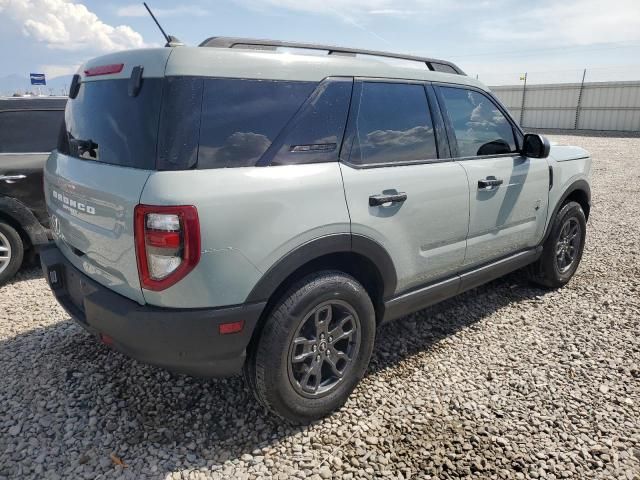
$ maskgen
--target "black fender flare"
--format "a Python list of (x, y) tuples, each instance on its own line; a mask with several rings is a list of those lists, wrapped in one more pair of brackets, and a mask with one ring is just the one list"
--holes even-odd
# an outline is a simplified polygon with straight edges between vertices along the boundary
[(551, 232), (552, 228), (552, 224), (558, 212), (568, 197), (573, 193), (580, 190), (586, 194), (589, 205), (591, 205), (591, 189), (589, 183), (583, 179), (579, 179), (570, 184), (565, 190), (556, 204), (551, 215), (549, 216), (549, 220), (547, 224), (545, 233), (540, 243), (540, 245), (544, 244)]
[(0, 196), (0, 219), (6, 217), (17, 224), (28, 237), (32, 245), (36, 246), (45, 244), (49, 241), (46, 229), (40, 223), (32, 212), (21, 202), (15, 198), (4, 196)]
[(343, 253), (355, 253), (364, 257), (374, 264), (380, 273), (383, 285), (383, 298), (388, 298), (395, 292), (397, 283), (397, 276), (394, 264), (389, 254), (381, 244), (365, 236), (346, 233), (338, 233), (318, 237), (299, 246), (280, 259), (265, 273), (252, 290), (246, 300), (247, 303), (259, 302), (268, 300), (284, 281), (297, 270), (310, 262), (330, 254)]

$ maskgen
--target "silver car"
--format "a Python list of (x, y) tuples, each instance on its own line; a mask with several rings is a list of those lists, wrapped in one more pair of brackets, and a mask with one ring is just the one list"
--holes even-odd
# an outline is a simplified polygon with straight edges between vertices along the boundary
[[(379, 326), (525, 266), (534, 282), (556, 289), (568, 282), (578, 267), (583, 250), (590, 205), (590, 155), (579, 147), (551, 146), (543, 136), (525, 133), (488, 89), (448, 61), (336, 47), (243, 39), (211, 38), (196, 47), (181, 46), (121, 52), (91, 60), (75, 75), (65, 113), (65, 133), (45, 166), (45, 193), (55, 241), (40, 252), (44, 271), (56, 298), (80, 325), (110, 346), (142, 361), (195, 375), (218, 376), (243, 372), (257, 399), (279, 416), (294, 422), (310, 422), (340, 407), (366, 371)], [(307, 50), (326, 51), (328, 55), (307, 54)]]

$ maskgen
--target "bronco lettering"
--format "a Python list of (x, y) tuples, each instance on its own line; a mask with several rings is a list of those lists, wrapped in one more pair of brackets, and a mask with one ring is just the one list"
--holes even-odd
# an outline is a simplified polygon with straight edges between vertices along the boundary
[(73, 214), (77, 214), (77, 212), (82, 212), (87, 213), (91, 215), (95, 215), (95, 208), (91, 206), (85, 204), (72, 199), (52, 189), (52, 196), (57, 200), (63, 204), (63, 208), (67, 209)]

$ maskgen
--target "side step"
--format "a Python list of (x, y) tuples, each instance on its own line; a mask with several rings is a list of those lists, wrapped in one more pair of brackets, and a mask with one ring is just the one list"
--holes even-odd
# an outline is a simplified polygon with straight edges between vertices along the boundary
[(542, 252), (542, 246), (533, 249), (524, 251), (474, 269), (466, 272), (462, 272), (451, 277), (406, 293), (401, 294), (384, 302), (384, 312), (381, 324), (390, 321), (420, 310), (470, 289), (474, 288), (535, 262), (540, 256)]

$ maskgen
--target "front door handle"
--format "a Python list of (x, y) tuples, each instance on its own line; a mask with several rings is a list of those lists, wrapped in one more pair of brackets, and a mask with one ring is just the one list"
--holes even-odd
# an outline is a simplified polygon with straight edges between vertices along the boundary
[(481, 189), (490, 189), (496, 187), (497, 187), (503, 184), (503, 180), (502, 179), (498, 179), (495, 177), (487, 177), (487, 178), (480, 180), (478, 180), (478, 188)]
[(404, 202), (407, 198), (407, 194), (402, 192), (395, 194), (387, 194), (371, 195), (369, 198), (369, 206), (380, 206), (384, 204), (390, 203), (394, 204)]
[(0, 175), (0, 180), (2, 180), (10, 184), (14, 183), (18, 181), (26, 178), (26, 175), (20, 174), (16, 175)]

